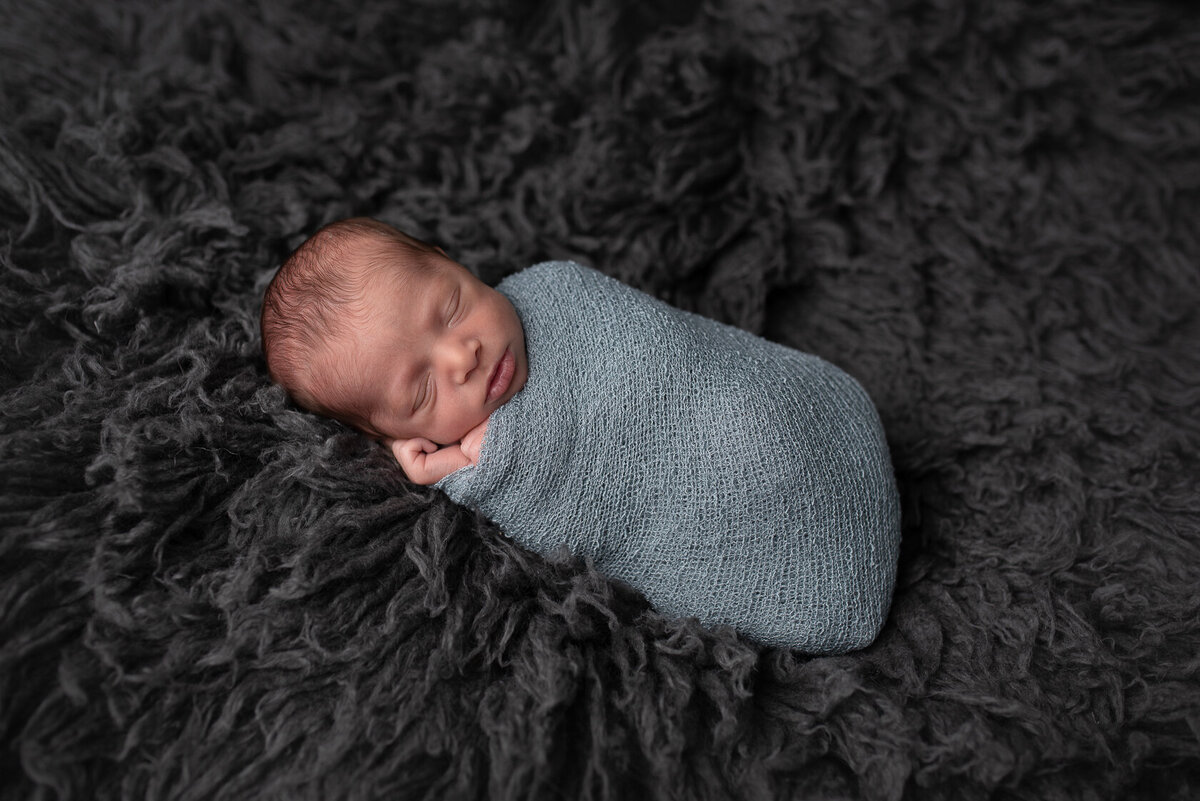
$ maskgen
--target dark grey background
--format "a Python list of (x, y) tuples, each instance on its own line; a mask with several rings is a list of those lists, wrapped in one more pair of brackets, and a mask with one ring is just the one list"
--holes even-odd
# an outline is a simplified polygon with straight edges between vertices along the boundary
[[(541, 798), (1186, 799), (1200, 795), (1200, 240), (1200, 22), (1186, 3), (899, 2), (515, 3), (47, 2), (0, 2), (0, 791), (4, 798)], [(350, 214), (372, 214), (435, 242), (490, 282), (540, 259), (571, 257), (672, 302), (827, 358), (857, 377), (881, 409), (904, 501), (904, 544), (892, 617), (870, 649), (830, 659), (759, 649), (730, 633), (659, 618), (637, 597), (572, 561), (532, 558), (438, 493), (407, 485), (385, 454), (334, 424), (297, 412), (267, 383), (258, 350), (257, 300), (275, 265), (317, 225)]]

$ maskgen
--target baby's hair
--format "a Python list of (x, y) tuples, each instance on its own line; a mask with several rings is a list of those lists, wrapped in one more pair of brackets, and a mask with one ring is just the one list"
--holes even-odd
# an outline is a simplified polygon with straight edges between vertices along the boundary
[[(365, 323), (364, 295), (371, 280), (386, 277), (403, 282), (416, 270), (429, 269), (424, 255), (437, 252), (437, 248), (376, 220), (363, 217), (331, 222), (306, 239), (283, 263), (265, 291), (260, 320), (263, 353), (271, 379), (282, 386), (300, 406), (362, 428), (362, 416), (338, 390), (342, 382), (314, 375), (312, 362), (322, 345), (354, 324)], [(314, 384), (326, 390), (318, 396)], [(349, 269), (351, 261), (362, 269)]]

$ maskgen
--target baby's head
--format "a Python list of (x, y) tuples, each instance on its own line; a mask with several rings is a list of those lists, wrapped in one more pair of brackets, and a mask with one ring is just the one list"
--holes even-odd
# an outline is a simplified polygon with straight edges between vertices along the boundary
[(266, 290), (261, 317), (263, 349), (270, 375), (303, 408), (338, 419), (385, 443), (422, 436), (442, 445), (457, 442), (521, 389), (529, 373), (523, 329), (511, 302), (436, 248), (373, 219), (355, 218), (332, 223), (311, 236), (284, 262)]

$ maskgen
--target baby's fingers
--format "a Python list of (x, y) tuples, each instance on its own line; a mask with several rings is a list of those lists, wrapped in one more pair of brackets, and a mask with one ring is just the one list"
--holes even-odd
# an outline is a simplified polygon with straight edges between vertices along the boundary
[(483, 437), (486, 431), (487, 419), (470, 431), (462, 438), (461, 445), (461, 449), (471, 463), (477, 463), (479, 459), (480, 455)]
[(412, 463), (421, 453), (431, 453), (437, 450), (437, 445), (427, 439), (421, 438), (413, 438), (405, 440), (396, 440), (392, 442), (391, 449), (397, 461), (406, 466)]
[(414, 438), (409, 440), (393, 441), (392, 450), (394, 456), (410, 480), (420, 484), (427, 484), (432, 483), (437, 479), (432, 478), (426, 464), (426, 455), (438, 451), (438, 445), (424, 438)]

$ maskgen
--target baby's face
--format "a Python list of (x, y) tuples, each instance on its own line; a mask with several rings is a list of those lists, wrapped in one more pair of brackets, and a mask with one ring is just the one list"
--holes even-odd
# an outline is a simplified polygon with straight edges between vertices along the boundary
[(326, 353), (350, 373), (358, 407), (367, 411), (364, 432), (391, 445), (391, 441), (423, 437), (442, 445), (455, 443), (521, 390), (529, 373), (523, 329), (510, 300), (443, 255), (429, 255), (436, 268), (431, 273), (411, 272), (403, 285), (391, 280), (377, 280), (367, 298), (370, 323), (335, 339)]

